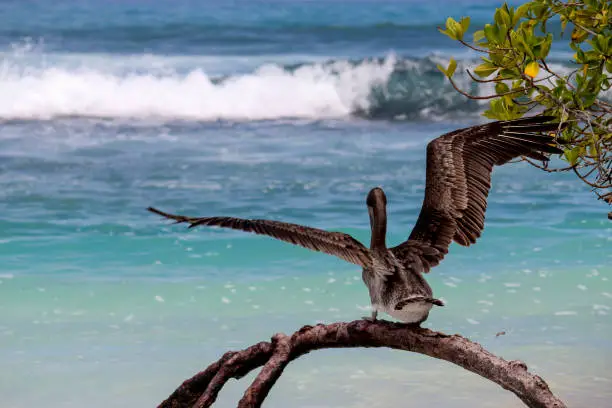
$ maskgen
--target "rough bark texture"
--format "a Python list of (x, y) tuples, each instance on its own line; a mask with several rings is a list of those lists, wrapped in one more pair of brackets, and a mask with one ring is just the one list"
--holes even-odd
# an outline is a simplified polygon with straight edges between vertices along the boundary
[(206, 369), (185, 382), (160, 404), (159, 408), (195, 407), (200, 408), (210, 407), (215, 401), (220, 390), (229, 379), (242, 377), (257, 367), (263, 367), (238, 404), (239, 408), (248, 408), (260, 407), (269, 392), (289, 362), (311, 351), (326, 348), (369, 347), (386, 347), (415, 352), (451, 362), (492, 381), (512, 392), (530, 408), (565, 408), (564, 403), (554, 396), (545, 381), (539, 376), (529, 373), (525, 364), (520, 361), (507, 361), (488, 352), (481, 346), (459, 335), (448, 335), (422, 328), (383, 321), (370, 322), (365, 320), (358, 320), (348, 323), (341, 322), (327, 325), (305, 326), (291, 336), (276, 334), (270, 342), (261, 342), (241, 351), (227, 353)]

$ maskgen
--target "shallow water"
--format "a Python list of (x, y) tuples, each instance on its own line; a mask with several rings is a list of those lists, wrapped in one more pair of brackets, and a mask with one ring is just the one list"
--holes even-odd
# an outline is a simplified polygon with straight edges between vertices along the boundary
[[(289, 333), (306, 324), (356, 319), (368, 313), (369, 299), (358, 268), (335, 258), (251, 234), (213, 229), (188, 230), (172, 225), (145, 211), (148, 205), (179, 213), (277, 219), (347, 232), (368, 244), (369, 227), (364, 198), (370, 188), (381, 185), (388, 195), (391, 244), (406, 239), (421, 207), (425, 173), (425, 143), (446, 131), (478, 122), (479, 107), (466, 104), (449, 90), (437, 87), (434, 57), (426, 57), (419, 44), (396, 40), (386, 30), (415, 30), (411, 2), (390, 2), (379, 8), (367, 2), (351, 7), (360, 17), (344, 17), (346, 7), (333, 3), (329, 16), (317, 19), (327, 2), (290, 2), (284, 15), (274, 3), (261, 3), (259, 18), (238, 6), (215, 16), (219, 28), (240, 14), (237, 24), (251, 43), (225, 41), (235, 28), (220, 28), (202, 39), (192, 38), (188, 20), (214, 14), (190, 5), (198, 13), (171, 13), (163, 1), (147, 11), (138, 3), (103, 8), (99, 2), (84, 2), (80, 8), (33, 2), (33, 11), (47, 17), (14, 26), (4, 24), (0, 37), (6, 47), (2, 62), (0, 109), (0, 280), (0, 389), (4, 407), (25, 407), (43, 403), (52, 407), (150, 406), (161, 402), (177, 385), (230, 349), (242, 348), (281, 331)], [(546, 174), (522, 163), (495, 169), (485, 231), (477, 245), (466, 249), (453, 244), (446, 259), (427, 276), (436, 296), (445, 300), (448, 306), (433, 310), (425, 326), (449, 333), (461, 333), (507, 359), (522, 359), (571, 407), (605, 406), (612, 396), (612, 380), (608, 368), (612, 361), (612, 233), (604, 205), (570, 174)], [(325, 350), (308, 355), (291, 364), (270, 395), (267, 406), (333, 407), (380, 407), (400, 405), (520, 407), (520, 401), (502, 389), (448, 363), (408, 353), (385, 350)], [(423, 26), (431, 28), (429, 49), (448, 54), (435, 32), (439, 4), (456, 14), (488, 11), (493, 3), (432, 2)], [(304, 32), (293, 27), (296, 47), (288, 47), (271, 28), (284, 29), (300, 9)], [(218, 406), (234, 406), (247, 384), (246, 379), (232, 383), (222, 392)], [(0, 18), (25, 21), (25, 3), (3, 3)], [(323, 47), (317, 30), (334, 36), (330, 46)], [(103, 9), (109, 19), (92, 26), (96, 11)], [(350, 27), (334, 31), (333, 22)], [(334, 60), (331, 69), (321, 61)]]

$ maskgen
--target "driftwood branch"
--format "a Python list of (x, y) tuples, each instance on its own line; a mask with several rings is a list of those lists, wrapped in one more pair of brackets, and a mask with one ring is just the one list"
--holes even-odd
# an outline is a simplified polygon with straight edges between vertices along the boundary
[(507, 361), (490, 353), (481, 346), (459, 335), (449, 335), (414, 326), (383, 321), (370, 322), (365, 320), (359, 320), (348, 323), (341, 322), (327, 325), (305, 326), (290, 336), (278, 334), (273, 337), (271, 342), (261, 342), (241, 351), (226, 353), (215, 363), (185, 382), (160, 404), (158, 408), (210, 407), (215, 401), (219, 392), (225, 383), (232, 378), (239, 379), (258, 367), (263, 367), (238, 404), (239, 408), (248, 408), (260, 407), (269, 392), (289, 362), (315, 350), (329, 348), (368, 347), (385, 347), (415, 352), (451, 362), (492, 381), (512, 392), (530, 408), (565, 408), (564, 403), (554, 396), (542, 378), (529, 372), (522, 361)]

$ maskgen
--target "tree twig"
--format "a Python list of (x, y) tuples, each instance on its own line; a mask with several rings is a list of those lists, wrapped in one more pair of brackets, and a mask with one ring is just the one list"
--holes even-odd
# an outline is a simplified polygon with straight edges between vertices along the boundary
[[(509, 78), (496, 78), (485, 80), (476, 78), (469, 70), (470, 69), (465, 69), (465, 70), (472, 80), (479, 83), (489, 83), (493, 82), (498, 83), (504, 81), (513, 81), (513, 79)], [(534, 81), (534, 83), (541, 82), (549, 79), (553, 77), (553, 75), (549, 75), (548, 77), (544, 78)]]
[(530, 408), (565, 408), (564, 403), (553, 395), (545, 381), (527, 370), (527, 366), (522, 361), (507, 361), (486, 351), (483, 347), (459, 335), (449, 335), (410, 325), (382, 321), (370, 322), (363, 319), (347, 323), (341, 322), (327, 325), (305, 326), (290, 336), (278, 334), (273, 337), (272, 342), (262, 342), (241, 351), (227, 353), (206, 369), (185, 382), (158, 407), (163, 408), (194, 407), (200, 408), (211, 407), (223, 385), (231, 378), (240, 378), (258, 367), (264, 366), (238, 404), (239, 408), (259, 408), (272, 387), (290, 362), (311, 351), (328, 348), (367, 347), (385, 347), (416, 352), (453, 363), (492, 381), (513, 393)]
[(523, 88), (497, 94), (484, 96), (478, 96), (472, 95), (460, 89), (455, 83), (451, 77), (448, 77), (450, 83), (456, 91), (472, 100), (487, 100), (496, 98), (502, 96), (508, 95), (525, 92), (531, 88)]

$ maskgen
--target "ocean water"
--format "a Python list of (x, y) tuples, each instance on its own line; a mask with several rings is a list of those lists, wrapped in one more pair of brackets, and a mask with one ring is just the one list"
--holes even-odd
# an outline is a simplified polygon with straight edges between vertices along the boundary
[[(425, 184), (425, 143), (444, 132), (481, 122), (481, 105), (464, 100), (443, 81), (434, 64), (455, 54), (464, 68), (476, 58), (436, 31), (448, 16), (472, 15), (474, 23), (485, 22), (498, 2), (366, 0), (144, 1), (20, 1), (0, 2), (0, 394), (3, 407), (144, 407), (159, 404), (183, 381), (225, 353), (316, 322), (349, 321), (368, 314), (369, 299), (357, 266), (261, 236), (218, 229), (190, 230), (165, 222), (144, 209), (151, 205), (180, 214), (270, 218), (348, 232), (368, 245), (369, 225), (364, 198), (371, 187), (382, 186), (388, 195), (391, 244), (407, 238), (420, 208)], [(555, 393), (571, 407), (605, 407), (612, 397), (612, 224), (605, 218), (609, 209), (571, 174), (546, 174), (522, 163), (495, 168), (484, 235), (474, 247), (451, 246), (448, 257), (426, 277), (447, 306), (433, 310), (425, 326), (449, 333), (461, 333), (507, 359), (520, 359), (546, 379)], [(500, 387), (450, 364), (407, 352), (356, 349), (318, 351), (291, 364), (268, 397), (268, 407), (385, 407), (389, 406), (520, 407), (520, 401)], [(234, 407), (252, 376), (227, 384), (216, 406)], [(558, 67), (565, 65), (563, 48), (553, 58)]]

